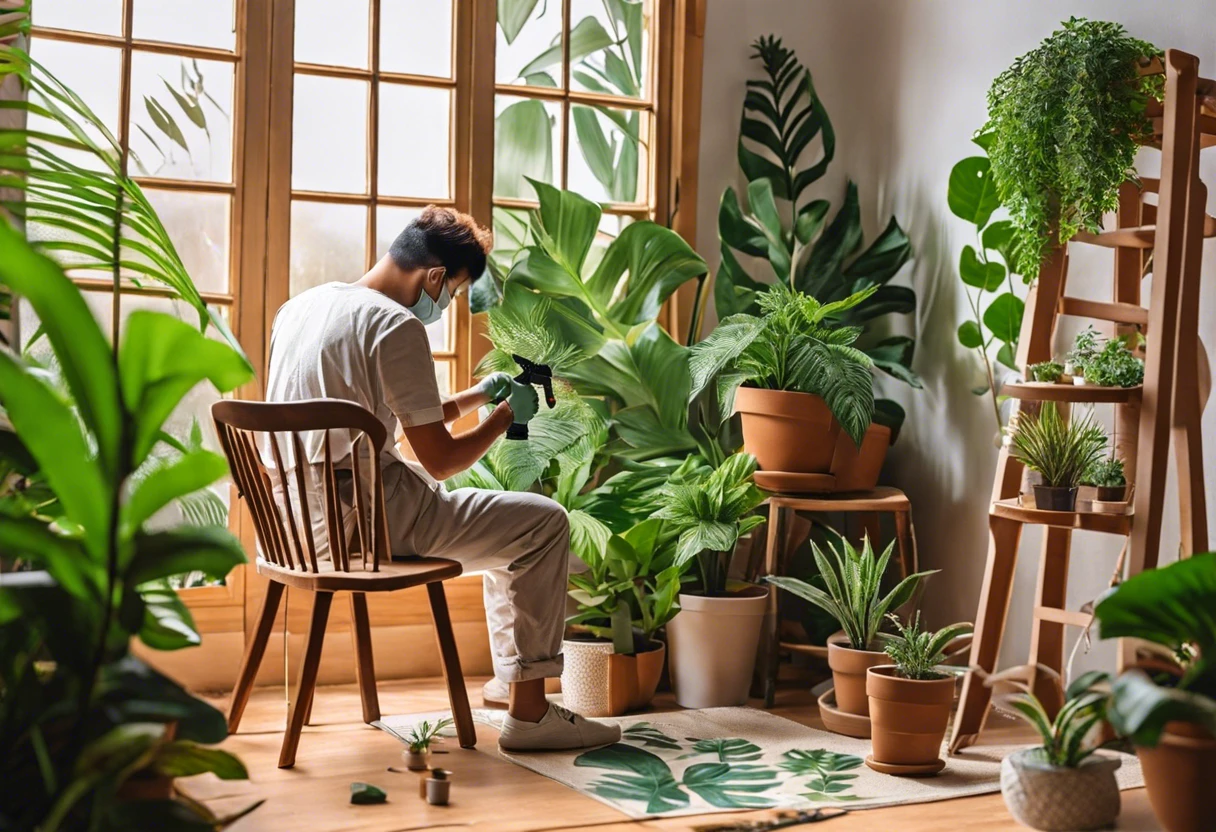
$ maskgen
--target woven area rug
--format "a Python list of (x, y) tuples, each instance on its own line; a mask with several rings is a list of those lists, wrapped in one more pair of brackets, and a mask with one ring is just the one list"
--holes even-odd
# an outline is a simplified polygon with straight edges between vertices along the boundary
[[(999, 791), (1000, 760), (1021, 746), (976, 746), (947, 759), (945, 771), (931, 778), (903, 778), (880, 774), (863, 765), (871, 742), (817, 730), (760, 710), (745, 708), (716, 708), (616, 718), (623, 730), (622, 742), (598, 750), (570, 752), (510, 753), (499, 750), (494, 742), (480, 742), (478, 748), (533, 771), (616, 808), (634, 819), (766, 808), (800, 809), (822, 806), (838, 806), (856, 809), (934, 801)], [(1123, 763), (1117, 773), (1121, 790), (1144, 785), (1138, 761), (1133, 755), (1119, 755)], [(376, 725), (401, 740), (412, 725), (432, 715), (416, 714), (385, 718)], [(496, 728), (502, 723), (503, 711), (474, 710), (475, 720)]]

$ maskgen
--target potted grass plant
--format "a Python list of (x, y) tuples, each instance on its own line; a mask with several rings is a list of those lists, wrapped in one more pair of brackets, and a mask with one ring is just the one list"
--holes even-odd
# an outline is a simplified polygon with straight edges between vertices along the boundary
[(452, 718), (445, 718), (434, 721), (425, 720), (413, 726), (406, 738), (407, 748), (403, 755), (408, 769), (412, 771), (427, 771), (431, 746), (440, 740), (440, 733), (454, 725)]
[(675, 563), (675, 534), (662, 519), (648, 519), (607, 540), (599, 555), (589, 559), (587, 572), (570, 575), (569, 595), (577, 603), (577, 613), (567, 621), (578, 633), (566, 639), (563, 645), (564, 664), (562, 678), (563, 703), (574, 710), (591, 717), (616, 716), (648, 706), (660, 681), (666, 655), (666, 645), (655, 636), (680, 609), (678, 601), (682, 570)]
[(1026, 466), (1042, 475), (1042, 484), (1034, 485), (1035, 507), (1040, 510), (1075, 511), (1078, 488), (1084, 473), (1101, 458), (1107, 445), (1107, 436), (1089, 415), (1082, 419), (1065, 420), (1054, 402), (1044, 402), (1036, 415), (1026, 411), (1017, 412), (1008, 430), (1011, 454)]
[(866, 675), (869, 668), (888, 663), (880, 643), (879, 632), (886, 616), (909, 600), (923, 579), (938, 570), (921, 572), (905, 577), (886, 595), (881, 594), (881, 583), (895, 544), (891, 544), (877, 557), (867, 536), (859, 549), (842, 539), (839, 547), (829, 543), (827, 553), (812, 541), (812, 554), (827, 591), (799, 579), (783, 576), (767, 576), (768, 582), (815, 605), (835, 618), (844, 630), (828, 639), (828, 663), (832, 671), (837, 708), (845, 713), (866, 716), (870, 713), (866, 690)]
[(1133, 576), (1100, 601), (1095, 608), (1101, 638), (1138, 638), (1164, 648), (1174, 659), (1167, 672), (1149, 672), (1149, 668), (1127, 670), (1114, 681), (1108, 717), (1116, 732), (1132, 740), (1141, 764), (1150, 802), (1159, 822), (1167, 832), (1197, 832), (1213, 828), (1213, 797), (1216, 793), (1216, 615), (1216, 553), (1205, 553)]
[(729, 582), (729, 564), (739, 537), (765, 521), (763, 517), (753, 513), (765, 496), (751, 481), (757, 462), (750, 454), (736, 453), (708, 473), (698, 473), (681, 482), (670, 482), (660, 491), (660, 507), (652, 516), (666, 522), (677, 535), (674, 565), (692, 576), (693, 589), (679, 593), (679, 612), (668, 623), (670, 673), (676, 700), (682, 707), (697, 708), (740, 705), (746, 701), (755, 662), (760, 632), (768, 601), (768, 587)]
[[(1025, 683), (1012, 681), (1000, 674), (988, 678), (984, 683), (993, 687), (998, 681), (1013, 685), (1017, 692), (996, 698), (995, 707), (1007, 710), (1029, 723), (1039, 735), (1042, 744), (1007, 755), (1001, 764), (1001, 790), (1007, 807), (1018, 823), (1047, 832), (1100, 829), (1112, 826), (1120, 810), (1120, 795), (1115, 773), (1122, 763), (1117, 757), (1095, 753), (1102, 745), (1093, 738), (1100, 724), (1106, 718), (1108, 694), (1103, 685), (1110, 679), (1107, 674), (1095, 671), (1081, 675), (1064, 692), (1064, 703), (1053, 720)], [(1038, 665), (1039, 671), (1057, 679), (1059, 674)]]
[(955, 623), (935, 632), (921, 630), (919, 611), (906, 627), (895, 614), (888, 615), (899, 635), (883, 635), (884, 651), (893, 664), (867, 668), (866, 687), (871, 720), (873, 750), (870, 766), (890, 774), (931, 774), (944, 766), (939, 755), (952, 708), (956, 673), (942, 667), (948, 646), (957, 638), (973, 632), (971, 623)]

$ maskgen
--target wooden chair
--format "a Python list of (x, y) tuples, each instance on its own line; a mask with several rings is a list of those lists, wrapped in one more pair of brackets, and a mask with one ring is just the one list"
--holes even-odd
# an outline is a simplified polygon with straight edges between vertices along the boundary
[[(267, 645), (285, 586), (316, 593), (294, 700), (290, 705), (278, 767), (293, 766), (300, 735), (311, 709), (329, 611), (335, 592), (350, 591), (356, 670), (365, 723), (380, 719), (366, 593), (391, 591), (426, 584), (460, 747), (473, 748), (476, 737), (442, 582), (460, 575), (463, 567), (455, 561), (435, 558), (418, 558), (396, 563), (390, 560), (380, 456), (387, 437), (385, 428), (373, 414), (352, 402), (322, 399), (290, 403), (266, 403), (225, 400), (212, 405), (212, 414), (233, 477), (253, 519), (261, 550), (255, 567), (269, 582), (254, 632), (242, 662), (229, 713), (229, 732), (236, 733)], [(293, 507), (278, 434), (289, 433), (293, 460), (305, 458), (300, 432), (325, 431), (320, 493), (329, 545), (329, 559), (318, 558), (308, 500), (313, 479), (299, 463), (293, 467), (298, 505)], [(338, 496), (338, 479), (331, 456), (330, 431), (347, 431), (352, 438), (353, 520)], [(258, 451), (258, 434), (268, 435), (279, 487), (286, 500), (275, 501), (271, 477)], [(365, 491), (359, 456), (365, 442), (371, 444), (371, 497)]]

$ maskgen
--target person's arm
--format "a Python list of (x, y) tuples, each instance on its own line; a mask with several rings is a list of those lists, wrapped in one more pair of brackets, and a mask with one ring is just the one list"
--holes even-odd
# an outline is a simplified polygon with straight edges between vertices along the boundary
[[(416, 426), (403, 427), (403, 433), (419, 463), (437, 480), (444, 480), (470, 467), (483, 456), (496, 439), (505, 432), (515, 418), (507, 402), (501, 402), (487, 418), (474, 427), (455, 436), (451, 434), (447, 425), (438, 421)], [(445, 416), (448, 407), (445, 402)]]
[(474, 387), (467, 390), (462, 391), (444, 399), (443, 404), (443, 422), (449, 424), (475, 411), (482, 406), (488, 404), (492, 399), (491, 394)]

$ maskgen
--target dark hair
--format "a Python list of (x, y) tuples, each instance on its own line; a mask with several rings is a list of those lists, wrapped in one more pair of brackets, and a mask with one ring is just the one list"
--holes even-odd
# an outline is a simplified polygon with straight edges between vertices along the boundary
[(493, 244), (491, 231), (477, 224), (471, 216), (448, 208), (431, 205), (416, 219), (400, 233), (390, 247), (389, 253), (396, 265), (403, 269), (444, 267), (451, 276), (467, 270), (470, 280), (476, 281), (485, 270), (487, 257)]

